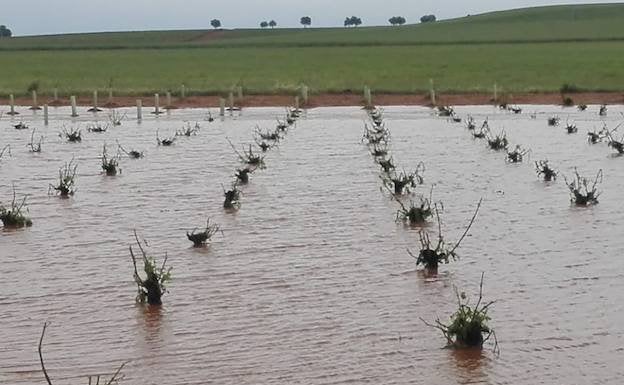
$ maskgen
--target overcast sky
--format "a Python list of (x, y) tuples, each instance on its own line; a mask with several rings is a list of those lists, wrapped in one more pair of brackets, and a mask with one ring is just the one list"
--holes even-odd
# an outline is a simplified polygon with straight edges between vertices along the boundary
[(306, 15), (312, 18), (314, 27), (341, 26), (346, 16), (354, 15), (362, 18), (364, 25), (385, 25), (389, 16), (405, 16), (409, 22), (416, 22), (423, 14), (434, 14), (440, 18), (451, 18), (490, 11), (541, 5), (619, 2), (615, 1), (570, 0), (562, 2), (550, 2), (541, 0), (352, 0), (151, 0), (1, 0), (0, 24), (5, 24), (17, 35), (25, 35), (82, 32), (173, 29), (201, 29), (210, 27), (209, 21), (214, 18), (221, 19), (224, 28), (256, 27), (263, 20), (275, 19), (280, 27), (298, 27), (300, 17)]

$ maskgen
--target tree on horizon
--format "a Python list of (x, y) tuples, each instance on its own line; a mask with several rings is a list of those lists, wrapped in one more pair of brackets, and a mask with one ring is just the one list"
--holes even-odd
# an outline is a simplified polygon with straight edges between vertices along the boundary
[(311, 25), (312, 21), (310, 17), (308, 16), (303, 16), (305, 17), (301, 17), (300, 22), (304, 27), (305, 28), (306, 28)]
[(277, 26), (277, 22), (275, 20), (271, 20), (268, 24), (272, 29), (276, 27)]
[(221, 21), (217, 19), (212, 19), (210, 23), (213, 28), (216, 29), (220, 28), (222, 24), (221, 25)]
[(7, 37), (12, 37), (12, 31), (9, 29), (4, 25), (0, 25), (0, 38)]
[(266, 21), (262, 21), (260, 24), (260, 27), (263, 29), (267, 28), (269, 25), (270, 24)]

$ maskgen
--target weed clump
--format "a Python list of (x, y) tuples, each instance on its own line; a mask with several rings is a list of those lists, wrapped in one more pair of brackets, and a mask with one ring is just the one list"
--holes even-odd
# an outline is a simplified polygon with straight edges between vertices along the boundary
[(107, 176), (113, 176), (117, 175), (118, 171), (121, 172), (121, 169), (119, 169), (119, 154), (113, 157), (109, 157), (107, 153), (106, 144), (104, 144), (102, 154), (102, 162), (101, 167), (105, 172)]
[(579, 206), (595, 205), (599, 203), (598, 198), (600, 194), (597, 190), (597, 185), (602, 182), (603, 174), (602, 169), (599, 170), (593, 181), (580, 176), (576, 168), (574, 170), (574, 177), (570, 182), (563, 176), (570, 192), (571, 198), (571, 202)]
[(138, 293), (136, 299), (137, 303), (153, 305), (162, 305), (161, 297), (167, 292), (165, 285), (171, 280), (171, 268), (166, 268), (167, 258), (167, 254), (165, 254), (164, 260), (160, 268), (157, 267), (155, 259), (148, 256), (143, 248), (135, 229), (134, 234), (137, 245), (141, 253), (141, 257), (143, 264), (143, 269), (147, 277), (144, 279), (138, 274), (137, 265), (137, 261), (132, 246), (128, 246), (133, 263), (134, 269), (134, 279), (137, 285)]
[(230, 190), (224, 190), (224, 201), (223, 205), (224, 209), (229, 210), (235, 210), (240, 208), (240, 199), (241, 193), (236, 183), (235, 183)]
[(32, 226), (32, 222), (30, 218), (26, 217), (22, 211), (26, 205), (26, 201), (27, 197), (25, 195), (21, 202), (16, 202), (16, 195), (15, 188), (13, 188), (13, 199), (9, 207), (5, 207), (4, 205), (0, 204), (0, 221), (2, 221), (4, 228), (19, 228), (28, 227)]
[(50, 190), (55, 190), (62, 198), (66, 198), (75, 193), (75, 181), (77, 166), (77, 164), (73, 164), (73, 159), (69, 162), (59, 169), (59, 180), (56, 186), (50, 184)]
[(197, 248), (205, 246), (207, 242), (211, 239), (213, 235), (220, 231), (220, 227), (215, 224), (210, 224), (210, 219), (208, 219), (204, 230), (200, 232), (196, 232), (197, 228), (194, 229), (191, 233), (187, 232), (186, 234), (189, 241), (193, 242), (194, 247)]
[(488, 314), (489, 308), (495, 302), (482, 303), (483, 293), (483, 275), (482, 273), (479, 294), (479, 298), (474, 306), (470, 306), (469, 302), (466, 298), (465, 293), (461, 293), (455, 288), (458, 304), (458, 309), (451, 317), (450, 324), (444, 324), (438, 318), (433, 325), (421, 318), (426, 325), (440, 330), (444, 336), (447, 342), (447, 346), (455, 348), (482, 348), (484, 343), (487, 342), (493, 335), (495, 343), (493, 350), (496, 354), (499, 352), (495, 332), (487, 323), (491, 320)]
[(448, 264), (451, 259), (455, 260), (459, 258), (456, 252), (457, 249), (471, 228), (475, 220), (481, 205), (482, 198), (478, 203), (475, 211), (468, 225), (463, 234), (458, 241), (453, 247), (448, 247), (444, 239), (441, 228), (441, 222), (437, 206), (434, 207), (438, 222), (438, 237), (437, 244), (434, 246), (430, 239), (428, 231), (422, 230), (419, 233), (421, 248), (418, 256), (414, 255), (408, 248), (409, 255), (416, 259), (416, 266), (423, 265), (426, 271), (431, 274), (436, 274), (440, 263)]
[(511, 152), (507, 152), (507, 162), (512, 163), (521, 163), (526, 155), (530, 153), (530, 149), (525, 149), (520, 146), (521, 145), (516, 145), (515, 149)]
[(68, 142), (75, 143), (80, 142), (82, 141), (81, 130), (77, 128), (68, 130), (64, 127), (63, 126), (63, 131), (58, 135), (63, 138), (64, 137)]
[(536, 172), (539, 177), (543, 178), (543, 180), (548, 182), (555, 180), (558, 174), (554, 169), (549, 166), (548, 160), (541, 160), (535, 162)]

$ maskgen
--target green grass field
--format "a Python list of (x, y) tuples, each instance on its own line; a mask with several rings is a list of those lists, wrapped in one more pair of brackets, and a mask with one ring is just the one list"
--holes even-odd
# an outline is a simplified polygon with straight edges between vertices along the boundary
[(247, 93), (268, 94), (293, 92), (303, 82), (314, 92), (360, 92), (364, 85), (369, 85), (376, 92), (393, 93), (424, 92), (429, 88), (429, 78), (435, 79), (437, 89), (444, 92), (488, 92), (495, 82), (507, 92), (557, 92), (563, 83), (569, 83), (589, 91), (624, 91), (624, 58), (620, 53), (624, 47), (624, 4), (602, 5), (545, 7), (485, 14), (424, 25), (346, 29), (306, 29), (126, 32), (28, 37), (0, 40), (0, 64), (4, 75), (0, 81), (0, 95), (24, 94), (31, 83), (38, 80), (42, 94), (57, 86), (62, 93), (87, 94), (96, 89), (105, 90), (111, 81), (117, 94), (142, 95), (178, 89), (182, 83), (193, 94), (213, 94), (226, 92), (234, 85), (242, 85)]

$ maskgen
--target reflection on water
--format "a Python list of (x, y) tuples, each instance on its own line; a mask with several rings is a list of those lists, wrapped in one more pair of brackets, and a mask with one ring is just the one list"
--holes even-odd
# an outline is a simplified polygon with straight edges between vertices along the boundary
[[(204, 110), (180, 110), (158, 117), (146, 116), (142, 123), (130, 120), (101, 134), (84, 132), (82, 143), (70, 144), (57, 137), (63, 125), (84, 127), (96, 117), (83, 111), (74, 125), (67, 109), (54, 109), (49, 127), (41, 125), (41, 116), (23, 109), (20, 118), (46, 137), (41, 154), (28, 153), (29, 132), (12, 129), (6, 115), (0, 121), (0, 147), (10, 143), (13, 156), (0, 159), (0, 197), (4, 203), (15, 185), (18, 194), (29, 194), (29, 213), (35, 225), (28, 230), (0, 231), (0, 384), (42, 384), (36, 347), (44, 319), (52, 322), (44, 347), (51, 376), (60, 383), (81, 383), (89, 373), (107, 373), (126, 360), (132, 361), (124, 370), (127, 384), (339, 384), (343, 383), (410, 384), (496, 383), (501, 384), (619, 384), (624, 374), (620, 361), (624, 340), (623, 263), (624, 240), (620, 237), (624, 215), (619, 192), (624, 191), (621, 157), (613, 157), (606, 144), (588, 145), (583, 131), (603, 127), (595, 105), (585, 112), (557, 107), (525, 106), (538, 117), (509, 114), (490, 107), (457, 107), (461, 115), (473, 114), (478, 123), (487, 117), (496, 133), (504, 128), (511, 143), (532, 149), (531, 160), (519, 165), (506, 164), (503, 154), (490, 151), (481, 141), (472, 139), (465, 127), (433, 116), (428, 108), (386, 107), (386, 124), (391, 132), (391, 151), (400, 169), (414, 170), (420, 161), (426, 162), (425, 184), (415, 192), (426, 195), (435, 183), (434, 199), (445, 203), (441, 217), (445, 238), (451, 243), (459, 239), (480, 197), (485, 200), (470, 235), (461, 244), (459, 261), (440, 266), (437, 276), (418, 272), (406, 249), (419, 250), (418, 229), (395, 223), (397, 205), (380, 188), (378, 169), (361, 140), (365, 115), (359, 108), (322, 108), (311, 110), (266, 159), (267, 169), (253, 174), (249, 185), (243, 188), (242, 209), (234, 214), (223, 212), (223, 185), (228, 186), (239, 163), (225, 137), (237, 144), (250, 143), (255, 125), (271, 129), (284, 109), (247, 109), (243, 115), (207, 123)], [(497, 300), (490, 313), (502, 353), (443, 350), (444, 338), (419, 319), (446, 321), (456, 307), (454, 285), (470, 296), (477, 293), (481, 272), (485, 272), (484, 300)], [(162, 308), (145, 308), (134, 305), (136, 291), (128, 249), (135, 228), (158, 260), (167, 252), (173, 275)], [(545, 158), (564, 175), (571, 175), (574, 166), (590, 177), (603, 168), (600, 204), (589, 208), (572, 208), (563, 179), (546, 184), (537, 180), (532, 161)], [(122, 173), (112, 179), (101, 174), (99, 155), (105, 141), (112, 152), (117, 139), (127, 149), (145, 151), (144, 159), (121, 159)], [(78, 165), (77, 194), (66, 201), (47, 195), (48, 185), (58, 179), (58, 168), (73, 157)], [(208, 216), (224, 230), (208, 248), (194, 249), (184, 233), (205, 224)], [(162, 138), (197, 120), (202, 127), (198, 136), (179, 138), (172, 147), (156, 146), (156, 130)], [(553, 114), (577, 123), (580, 133), (567, 135), (563, 127), (548, 127), (545, 120)], [(611, 106), (606, 121), (612, 128), (619, 122), (621, 107)]]

